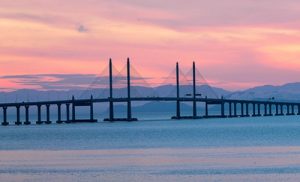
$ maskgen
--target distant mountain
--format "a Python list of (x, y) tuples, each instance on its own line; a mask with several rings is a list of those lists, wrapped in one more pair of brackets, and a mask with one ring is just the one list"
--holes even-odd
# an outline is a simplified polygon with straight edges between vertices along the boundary
[[(279, 101), (300, 101), (300, 82), (295, 83), (290, 83), (279, 86), (265, 85), (252, 88), (241, 91), (232, 92), (225, 90), (221, 88), (213, 87), (206, 85), (197, 86), (196, 90), (198, 94), (201, 94), (201, 97), (215, 98), (223, 96), (230, 99), (238, 99), (261, 100), (267, 100), (273, 97)], [(43, 101), (50, 100), (58, 100), (71, 99), (73, 95), (78, 99), (88, 98), (92, 95), (96, 98), (106, 98), (109, 96), (109, 92), (108, 88), (100, 88), (102, 89), (82, 90), (56, 91), (42, 91), (25, 89), (9, 92), (0, 92), (0, 103), (9, 102)], [(150, 87), (134, 86), (132, 87), (131, 92), (132, 97), (139, 97), (158, 96), (163, 97), (161, 96), (176, 97), (176, 85), (164, 85), (156, 87), (152, 88)], [(145, 108), (143, 107), (153, 110), (157, 109), (156, 103), (142, 102), (135, 108), (137, 110)], [(127, 88), (114, 88), (114, 97), (127, 97)], [(180, 96), (187, 96), (192, 93), (192, 86), (184, 85), (180, 87)], [(159, 108), (166, 110), (172, 110), (173, 105), (171, 102), (172, 106), (167, 104)], [(187, 105), (186, 107), (191, 107)]]
[[(18, 90), (10, 92), (0, 92), (0, 103), (7, 102), (18, 102), (35, 101), (58, 100), (70, 99), (74, 96), (80, 99), (86, 98), (90, 98), (91, 94), (95, 98), (106, 98), (109, 96), (109, 92), (108, 88), (101, 88), (103, 89), (80, 90), (58, 91), (43, 91), (26, 89)], [(154, 88), (150, 87), (134, 86), (131, 89), (131, 93), (132, 97), (143, 97), (160, 96), (160, 97), (164, 96), (175, 97), (176, 95), (176, 85), (164, 85), (163, 86), (155, 87)], [(232, 92), (230, 92), (220, 88), (212, 87), (205, 85), (201, 85), (196, 88), (197, 93), (202, 95), (202, 98), (206, 96), (211, 98), (215, 98), (228, 95)], [(115, 88), (113, 93), (114, 97), (127, 97), (127, 88)], [(180, 86), (180, 95), (184, 96), (192, 93), (192, 86)]]
[[(135, 112), (146, 112), (144, 111), (153, 112), (175, 112), (176, 108), (175, 102), (148, 102), (139, 106), (133, 106), (132, 110)], [(127, 107), (126, 105), (118, 105), (114, 107), (115, 111), (115, 112), (119, 112), (126, 111)], [(182, 103), (181, 106), (181, 111), (190, 111), (192, 110), (192, 106), (184, 103)], [(107, 111), (105, 112), (108, 112), (108, 108)]]
[[(155, 115), (161, 113), (173, 113), (175, 116), (176, 110), (176, 102), (146, 102), (146, 103), (139, 105), (137, 105), (133, 104), (132, 109), (133, 113), (155, 113)], [(187, 115), (192, 115), (192, 103), (187, 103), (185, 102), (180, 104), (180, 108), (181, 114), (182, 116)], [(125, 104), (118, 104), (114, 105), (114, 112), (118, 115), (126, 115), (127, 109), (127, 105)], [(200, 113), (204, 113), (204, 104), (197, 104), (197, 112)], [(213, 111), (218, 111), (219, 113), (219, 107), (211, 106), (210, 107), (210, 112)], [(109, 110), (107, 106), (102, 112), (103, 115), (107, 115), (108, 112), (109, 114)]]
[[(220, 98), (221, 96), (225, 96), (231, 93), (230, 91), (225, 90), (221, 88), (213, 87), (206, 85), (200, 85), (202, 86), (197, 86), (196, 89), (197, 94), (201, 94), (203, 98), (204, 97), (215, 98)], [(155, 88), (156, 91), (162, 96), (170, 96), (170, 95), (175, 96), (176, 94), (176, 86), (172, 85), (163, 85), (165, 86), (160, 86)], [(182, 85), (184, 86), (180, 86), (180, 94), (181, 96), (185, 96), (187, 94), (191, 94), (192, 92), (192, 86), (190, 85)], [(168, 94), (169, 92), (169, 95)]]
[(276, 99), (274, 100), (283, 101), (292, 101), (290, 100), (296, 101), (300, 101), (300, 82), (295, 82), (297, 83), (290, 83), (279, 86), (274, 86), (270, 85), (260, 86), (248, 89), (243, 91), (236, 92), (230, 93), (232, 94), (227, 95), (227, 98), (236, 99), (246, 99), (267, 100), (270, 98), (274, 97)]

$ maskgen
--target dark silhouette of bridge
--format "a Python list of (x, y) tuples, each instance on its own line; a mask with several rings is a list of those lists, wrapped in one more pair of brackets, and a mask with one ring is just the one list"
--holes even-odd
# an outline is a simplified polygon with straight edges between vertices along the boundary
[[(66, 100), (41, 101), (31, 102), (5, 103), (0, 103), (0, 107), (3, 112), (3, 118), (2, 125), (6, 126), (10, 124), (7, 115), (7, 110), (10, 108), (14, 108), (16, 112), (15, 125), (30, 125), (32, 121), (30, 117), (30, 107), (37, 107), (37, 117), (36, 124), (51, 124), (50, 115), (50, 107), (57, 107), (57, 118), (56, 123), (96, 122), (98, 121), (94, 117), (94, 103), (109, 103), (109, 112), (107, 117), (104, 121), (114, 122), (115, 121), (137, 121), (137, 118), (133, 117), (132, 110), (132, 102), (158, 101), (171, 102), (176, 102), (176, 107), (175, 114), (171, 119), (190, 119), (213, 118), (242, 117), (276, 116), (291, 115), (300, 115), (300, 103), (292, 102), (280, 102), (272, 100), (263, 101), (261, 100), (246, 100), (219, 98), (196, 97), (200, 95), (196, 91), (196, 69), (195, 62), (193, 62), (192, 75), (192, 93), (181, 97), (180, 90), (180, 75), (179, 64), (176, 62), (176, 96), (168, 97), (161, 97), (157, 96), (147, 97), (131, 97), (131, 78), (130, 61), (128, 57), (127, 62), (127, 74), (126, 78), (127, 90), (127, 97), (113, 97), (114, 88), (113, 81), (113, 68), (111, 58), (109, 61), (109, 98), (93, 98), (93, 95), (88, 99), (75, 99), (74, 95), (72, 99)], [(117, 103), (125, 103), (127, 106), (127, 115), (121, 118), (115, 117), (114, 106)], [(76, 118), (76, 107), (89, 107), (90, 112), (86, 119), (80, 119)], [(187, 102), (192, 103), (192, 115), (182, 115), (181, 106), (182, 102)], [(211, 105), (220, 106), (217, 114), (210, 114), (209, 109)], [(204, 114), (200, 115), (198, 112), (197, 104), (204, 104)], [(21, 108), (25, 108), (24, 117), (25, 121), (21, 121)], [(42, 121), (42, 109), (45, 109), (46, 113), (46, 119)], [(62, 120), (63, 110), (65, 115), (66, 113), (65, 120)]]

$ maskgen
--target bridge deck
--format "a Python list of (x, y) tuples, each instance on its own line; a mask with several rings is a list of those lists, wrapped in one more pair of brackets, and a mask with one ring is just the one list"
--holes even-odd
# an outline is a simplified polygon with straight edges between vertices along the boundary
[(175, 97), (133, 97), (129, 99), (127, 98), (114, 98), (110, 99), (108, 98), (88, 99), (64, 100), (46, 101), (26, 102), (4, 103), (0, 103), (0, 107), (8, 107), (29, 106), (46, 105), (67, 104), (73, 104), (73, 103), (79, 106), (80, 105), (88, 105), (91, 103), (95, 103), (116, 102), (126, 102), (130, 101), (134, 102), (149, 101), (156, 101), (173, 102), (177, 101), (184, 102), (191, 102), (195, 100), (197, 102), (204, 102), (210, 104), (232, 103), (259, 104), (286, 105), (300, 105), (300, 102), (293, 102), (277, 101), (273, 101), (251, 100), (246, 100), (230, 99), (226, 99), (204, 98), (194, 98), (196, 99), (189, 97), (181, 97), (178, 99)]

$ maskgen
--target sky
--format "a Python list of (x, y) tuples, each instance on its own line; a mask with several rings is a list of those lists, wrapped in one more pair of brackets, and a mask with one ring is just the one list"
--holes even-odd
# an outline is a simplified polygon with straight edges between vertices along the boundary
[(231, 90), (239, 90), (260, 85), (271, 84), (276, 85), (300, 81), (300, 1), (296, 0), (185, 0), (82, 0), (0, 0), (0, 91), (28, 88), (36, 89), (51, 88), (51, 84), (68, 82), (71, 86), (82, 85), (83, 80), (88, 82), (105, 69), (108, 63), (108, 59), (112, 58), (115, 67), (120, 70), (126, 64), (126, 58), (130, 56), (131, 62), (141, 75), (148, 78), (163, 78), (170, 74), (178, 61), (183, 72), (187, 72), (195, 61), (198, 69), (211, 85)]

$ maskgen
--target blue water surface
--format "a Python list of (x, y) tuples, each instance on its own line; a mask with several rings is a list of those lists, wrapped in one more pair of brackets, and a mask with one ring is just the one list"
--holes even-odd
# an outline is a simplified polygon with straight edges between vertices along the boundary
[(19, 126), (11, 125), (7, 127), (0, 126), (0, 150), (63, 150), (110, 149), (135, 148), (163, 148), (206, 147), (257, 146), (300, 146), (300, 116), (290, 116), (288, 117), (271, 117), (249, 118), (213, 119), (185, 120), (150, 120), (134, 122), (125, 122), (105, 123), (105, 122), (81, 124), (61, 124), (41, 125)]

